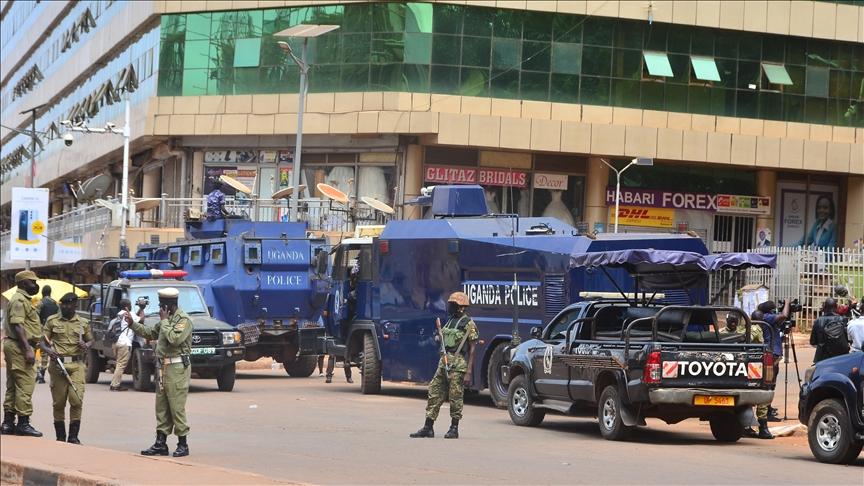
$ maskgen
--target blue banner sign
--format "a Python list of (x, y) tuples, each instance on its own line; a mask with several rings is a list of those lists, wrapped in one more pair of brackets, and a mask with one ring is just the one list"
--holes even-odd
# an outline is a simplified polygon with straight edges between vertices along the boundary
[(513, 306), (515, 300), (519, 307), (540, 307), (540, 282), (517, 282), (519, 288), (514, 297), (513, 282), (495, 281), (469, 281), (463, 283), (463, 291), (467, 294), (472, 305), (491, 306)]
[(262, 243), (262, 264), (279, 266), (284, 265), (309, 265), (310, 259), (310, 247), (308, 241), (296, 240), (264, 240)]
[(307, 272), (291, 272), (269, 271), (262, 271), (260, 274), (260, 285), (262, 289), (273, 290), (296, 290), (309, 288), (309, 278)]

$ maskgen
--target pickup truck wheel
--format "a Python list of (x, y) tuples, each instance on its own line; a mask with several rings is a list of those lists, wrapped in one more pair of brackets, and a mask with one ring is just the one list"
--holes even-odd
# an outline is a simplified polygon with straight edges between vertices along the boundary
[(236, 363), (232, 363), (221, 368), (216, 376), (217, 383), (219, 391), (229, 392), (232, 391), (235, 383), (236, 375)]
[(535, 401), (527, 387), (525, 375), (518, 375), (511, 382), (508, 390), (507, 407), (511, 420), (515, 424), (521, 426), (536, 426), (540, 424), (545, 417), (545, 411), (534, 407)]
[(501, 366), (503, 362), (503, 351), (507, 347), (507, 343), (501, 343), (494, 348), (491, 354), (487, 369), (487, 381), (490, 393), (490, 396), (494, 406), (498, 408), (503, 409), (508, 407), (508, 388), (504, 385), (501, 374)]
[(97, 383), (99, 378), (100, 374), (104, 369), (105, 362), (99, 355), (97, 350), (91, 348), (86, 355), (85, 382), (89, 384)]
[(808, 441), (812, 453), (820, 462), (836, 464), (846, 464), (855, 461), (862, 449), (863, 442), (854, 438), (854, 434), (847, 411), (842, 402), (836, 399), (826, 399), (818, 403), (813, 409), (810, 415), (808, 425)]
[(298, 377), (305, 378), (311, 376), (317, 365), (317, 356), (299, 356), (292, 362), (288, 363), (284, 363), (284, 367), (288, 375), (292, 377)]
[(736, 416), (728, 413), (714, 415), (709, 420), (710, 428), (713, 435), (717, 441), (731, 443), (736, 442), (744, 435), (744, 428)]
[(144, 359), (144, 353), (139, 349), (133, 349), (132, 365), (133, 389), (137, 391), (149, 391), (153, 390), (152, 371), (152, 366)]
[(600, 397), (597, 414), (600, 431), (604, 439), (611, 440), (624, 440), (632, 431), (633, 427), (624, 425), (621, 415), (621, 410), (622, 404), (617, 386), (613, 385), (608, 385), (603, 391)]
[(363, 334), (363, 354), (361, 364), (361, 392), (364, 394), (376, 394), (380, 393), (381, 387), (381, 367), (380, 360), (376, 358), (375, 337), (370, 331)]

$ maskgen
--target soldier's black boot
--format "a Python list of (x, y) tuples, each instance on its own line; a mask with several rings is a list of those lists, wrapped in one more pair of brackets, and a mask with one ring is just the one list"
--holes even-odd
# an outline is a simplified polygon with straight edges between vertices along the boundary
[(173, 454), (173, 457), (183, 457), (189, 455), (189, 450), (186, 438), (185, 436), (178, 436), (178, 442), (177, 447)]
[(31, 426), (29, 422), (29, 416), (18, 415), (18, 422), (15, 430), (15, 434), (21, 436), (38, 437), (42, 437), (43, 434)]
[(758, 434), (752, 427), (748, 427), (744, 429), (744, 436), (750, 438), (758, 438)]
[(425, 420), (424, 426), (416, 432), (409, 435), (412, 438), (434, 438), (434, 429), (433, 431), (434, 420), (427, 418)]
[(0, 434), (5, 435), (13, 435), (15, 432), (15, 416), (14, 412), (6, 411), (3, 419), (2, 426), (0, 426)]
[(80, 444), (80, 441), (78, 437), (78, 434), (80, 430), (80, 419), (75, 421), (70, 421), (68, 443), (76, 444)]
[(775, 408), (769, 406), (767, 421), (772, 422), (782, 422), (782, 420), (779, 416), (779, 411)]
[(451, 419), (451, 425), (448, 431), (443, 438), (447, 439), (458, 439), (459, 437), (458, 429), (459, 419)]
[(773, 439), (774, 437), (768, 428), (767, 421), (769, 420), (765, 419), (759, 419), (759, 426), (758, 439)]
[(55, 421), (54, 423), (56, 438), (57, 441), (66, 442), (66, 433), (65, 422), (61, 421)]
[(169, 453), (168, 447), (166, 443), (167, 435), (163, 433), (157, 431), (156, 436), (156, 440), (154, 444), (149, 448), (141, 451), (141, 455), (150, 456), (167, 456)]

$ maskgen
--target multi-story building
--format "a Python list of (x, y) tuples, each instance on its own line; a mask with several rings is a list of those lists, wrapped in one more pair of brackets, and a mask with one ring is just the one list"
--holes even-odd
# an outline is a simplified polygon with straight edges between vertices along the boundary
[[(45, 140), (35, 162), (35, 185), (51, 188), (54, 216), (72, 213), (77, 181), (102, 172), (115, 178), (110, 194), (120, 191), (122, 137), (78, 134), (71, 148), (60, 140), (63, 119), (101, 127), (109, 120), (122, 127), (123, 96), (128, 92), (133, 106), (130, 187), (136, 197), (179, 199), (206, 196), (209, 178), (227, 173), (243, 181), (263, 200), (290, 183), (297, 125), (299, 68), (279, 46), (276, 34), (296, 24), (335, 24), (339, 29), (309, 41), (310, 82), (305, 114), (301, 177), (307, 203), (321, 198), (314, 185), (326, 182), (352, 195), (373, 197), (396, 207), (402, 217), (421, 217), (415, 206), (402, 206), (429, 184), (477, 182), (484, 187), (494, 212), (555, 216), (589, 232), (612, 229), (616, 176), (607, 163), (620, 170), (634, 157), (654, 158), (654, 166), (632, 166), (622, 175), (621, 231), (696, 231), (716, 250), (742, 250), (759, 245), (855, 246), (864, 242), (864, 7), (861, 2), (787, 1), (455, 1), (446, 2), (208, 1), (158, 1), (2, 2), (2, 205), (4, 228), (8, 228), (11, 187), (27, 184), (29, 137), (5, 128), (28, 129), (31, 115), (20, 113), (40, 104), (35, 123)], [(157, 222), (176, 227), (165, 202), (130, 227), (130, 244), (179, 235), (179, 230), (156, 233)], [(80, 232), (88, 255), (115, 253), (116, 231), (103, 222)], [(258, 217), (279, 218), (287, 214), (279, 204), (254, 208)], [(58, 219), (58, 225), (73, 223), (72, 216)], [(299, 41), (290, 41), (299, 56)]]

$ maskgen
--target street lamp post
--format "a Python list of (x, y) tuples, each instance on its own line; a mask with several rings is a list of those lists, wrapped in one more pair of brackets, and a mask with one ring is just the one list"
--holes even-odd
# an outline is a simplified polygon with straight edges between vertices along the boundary
[(309, 65), (307, 61), (308, 39), (319, 36), (338, 29), (339, 25), (310, 25), (305, 24), (292, 27), (275, 34), (274, 37), (297, 38), (303, 38), (301, 57), (297, 58), (288, 42), (284, 41), (278, 41), (279, 47), (298, 65), (300, 72), (300, 81), (298, 102), (296, 145), (293, 157), (292, 180), (291, 184), (294, 189), (289, 200), (289, 221), (296, 221), (298, 216), (300, 192), (299, 190), (303, 128), (303, 120), (308, 84), (308, 73)]
[[(31, 122), (31, 129), (29, 133), (19, 131), (19, 133), (24, 133), (30, 136), (30, 168), (26, 186), (29, 188), (35, 187), (35, 159), (37, 139), (38, 135), (36, 129), (36, 119), (37, 111), (47, 105), (46, 104), (42, 104), (20, 112), (20, 114), (30, 114)], [(31, 260), (25, 260), (25, 269), (30, 271), (31, 265)]]
[(653, 158), (633, 158), (630, 163), (620, 170), (617, 169), (605, 160), (601, 158), (600, 160), (612, 170), (616, 173), (616, 183), (615, 206), (614, 233), (618, 234), (619, 212), (620, 197), (621, 195), (620, 188), (621, 176), (627, 169), (634, 165), (649, 166), (653, 166)]

